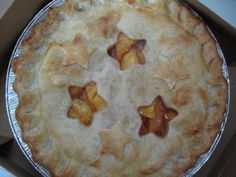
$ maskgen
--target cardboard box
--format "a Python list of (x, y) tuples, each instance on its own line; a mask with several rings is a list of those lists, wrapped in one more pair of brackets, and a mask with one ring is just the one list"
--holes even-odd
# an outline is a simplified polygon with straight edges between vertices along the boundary
[[(35, 1), (29, 0), (16, 0), (14, 3), (0, 21), (0, 92), (0, 135), (4, 133), (4, 136), (12, 136), (8, 122), (5, 107), (5, 83), (6, 71), (9, 59), (17, 39), (26, 25), (30, 20), (38, 11), (40, 9), (50, 1), (46, 0), (39, 0)], [(227, 23), (223, 22), (217, 16), (211, 15), (212, 13), (195, 0), (186, 0), (186, 2), (190, 3), (201, 15), (214, 32), (221, 45), (227, 60), (229, 64), (236, 59), (235, 54), (236, 44), (235, 31), (227, 27)], [(209, 175), (217, 175), (212, 173), (212, 168), (215, 172), (215, 164), (218, 163), (222, 169), (225, 164), (217, 162), (221, 158), (222, 151), (226, 156), (228, 152), (223, 150), (228, 148), (228, 143), (235, 133), (236, 127), (236, 118), (235, 120), (236, 113), (233, 107), (236, 103), (236, 97), (235, 93), (236, 87), (236, 67), (230, 68), (231, 77), (232, 95), (231, 110), (227, 125), (223, 136), (215, 151), (207, 163), (194, 177), (205, 177)], [(17, 176), (35, 176), (33, 177), (41, 176), (32, 166), (24, 156), (14, 140), (0, 147), (0, 164), (10, 170)], [(235, 167), (228, 173), (219, 169), (218, 172), (224, 174), (224, 177), (228, 177), (232, 174), (236, 174)], [(226, 169), (230, 166), (235, 165), (232, 160), (229, 164)], [(230, 155), (235, 153), (231, 151)]]
[(217, 1), (217, 4), (215, 0), (199, 0), (203, 5), (207, 7), (212, 11), (219, 16), (225, 21), (233, 27), (236, 28), (236, 15), (235, 11), (236, 7), (236, 2), (235, 0), (231, 0)]
[[(224, 13), (221, 13), (221, 11), (223, 12), (228, 10), (223, 7), (222, 8), (222, 10), (221, 10), (214, 5), (213, 2), (214, 1), (216, 5), (217, 4), (219, 5), (221, 2), (222, 6), (224, 5), (230, 7), (231, 4), (232, 8), (236, 3), (235, 1), (227, 0), (226, 0), (227, 2), (224, 1), (216, 2), (214, 0), (199, 0), (201, 1), (195, 0), (184, 0), (189, 4), (196, 9), (203, 15), (206, 16), (214, 21), (216, 24), (235, 37), (236, 37), (236, 29), (234, 25), (235, 25), (235, 21), (233, 20), (230, 21), (230, 18), (232, 17), (228, 17), (231, 14), (232, 14), (236, 13), (231, 9), (231, 13), (229, 13), (228, 12), (228, 16)], [(224, 4), (226, 3), (228, 3), (228, 4)]]
[(236, 60), (235, 52), (236, 46), (236, 30), (233, 26), (229, 24), (212, 11), (208, 8), (203, 5), (200, 1), (196, 0), (182, 0), (184, 1), (190, 5), (195, 11), (199, 13), (199, 14), (210, 28), (214, 34), (218, 41), (224, 53), (227, 63), (229, 64)]

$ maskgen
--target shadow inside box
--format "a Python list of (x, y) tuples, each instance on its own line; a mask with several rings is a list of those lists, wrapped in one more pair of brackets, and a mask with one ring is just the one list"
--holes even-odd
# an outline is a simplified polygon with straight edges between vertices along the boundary
[[(43, 176), (36, 171), (36, 170), (30, 163), (26, 158), (18, 146), (17, 142), (14, 140), (12, 140), (0, 146), (0, 166), (1, 166), (7, 169), (13, 174), (18, 177), (41, 177)], [(1, 177), (1, 173), (0, 175)]]
[(216, 163), (214, 167), (211, 171), (211, 172), (208, 177), (235, 177), (236, 171), (236, 137), (236, 133), (234, 133), (234, 134), (230, 140), (227, 146), (222, 153), (222, 154)]

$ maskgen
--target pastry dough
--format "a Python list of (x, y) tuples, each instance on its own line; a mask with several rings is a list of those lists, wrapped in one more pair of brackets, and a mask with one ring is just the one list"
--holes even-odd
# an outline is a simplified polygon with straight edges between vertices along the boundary
[[(194, 164), (200, 155), (208, 150), (219, 131), (226, 105), (227, 93), (227, 85), (222, 72), (222, 62), (217, 53), (215, 40), (209, 33), (205, 24), (190, 11), (187, 7), (176, 0), (113, 0), (109, 1), (89, 0), (65, 0), (64, 5), (50, 9), (47, 17), (33, 28), (30, 36), (22, 42), (23, 54), (13, 61), (12, 67), (16, 77), (14, 84), (14, 89), (20, 101), (16, 111), (16, 116), (22, 131), (23, 140), (29, 145), (32, 153), (33, 159), (49, 170), (52, 176), (61, 176), (68, 177), (72, 176), (105, 177), (140, 177), (144, 176), (167, 177), (181, 176), (189, 168)], [(85, 125), (76, 119), (69, 118), (68, 113), (72, 100), (68, 88), (74, 86), (82, 88), (92, 81), (96, 84), (96, 93), (108, 104), (92, 114), (93, 118), (89, 125)], [(175, 117), (169, 123), (165, 136), (160, 137), (150, 131), (140, 137), (139, 132), (142, 122), (138, 110), (139, 106), (150, 105), (159, 94), (166, 106), (175, 112)], [(120, 63), (109, 55), (108, 49), (119, 41), (117, 36), (122, 33), (131, 41), (145, 40), (142, 46), (127, 45), (125, 69), (121, 70)], [(138, 54), (142, 55), (142, 65), (137, 62)], [(99, 105), (95, 100), (94, 105)]]

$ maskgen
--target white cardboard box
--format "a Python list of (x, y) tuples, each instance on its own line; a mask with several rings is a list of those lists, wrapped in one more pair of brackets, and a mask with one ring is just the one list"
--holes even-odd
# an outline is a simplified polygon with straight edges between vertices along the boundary
[(236, 7), (236, 0), (199, 0), (200, 2), (216, 14), (224, 20), (235, 28), (236, 28), (236, 11), (235, 13)]

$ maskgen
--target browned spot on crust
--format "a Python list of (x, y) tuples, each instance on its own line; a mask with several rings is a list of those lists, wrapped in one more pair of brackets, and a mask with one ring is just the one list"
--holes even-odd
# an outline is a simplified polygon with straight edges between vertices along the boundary
[(111, 17), (109, 16), (103, 16), (99, 18), (97, 22), (98, 28), (100, 28), (101, 31), (100, 31), (103, 37), (107, 37), (112, 33), (114, 33), (118, 30), (115, 27), (111, 26)]
[(88, 163), (89, 166), (95, 167), (99, 167), (101, 163), (101, 160), (98, 158)]
[(146, 175), (150, 175), (158, 171), (158, 168), (154, 167), (152, 167), (138, 171), (141, 173), (139, 174)]
[(73, 45), (76, 45), (80, 43), (81, 41), (81, 39), (80, 34), (76, 34), (74, 37), (73, 41), (72, 42)]
[(135, 2), (135, 0), (128, 0), (126, 1), (130, 4), (134, 4)]
[[(218, 85), (222, 84), (223, 80), (225, 82), (224, 76), (223, 75), (221, 71), (222, 66), (223, 62), (222, 60), (212, 60), (209, 64), (209, 69), (210, 75), (209, 75), (210, 77), (208, 83), (214, 85)], [(214, 72), (217, 71), (219, 72)]]
[(58, 11), (51, 9), (50, 9), (48, 13), (48, 15), (47, 20), (43, 21), (46, 22), (44, 24), (46, 28), (54, 24), (57, 20)]
[(95, 22), (91, 23), (88, 24), (88, 27), (91, 31), (96, 33), (100, 35), (101, 37), (106, 38), (110, 37), (111, 36), (117, 32), (117, 28), (116, 25), (120, 19), (120, 15), (116, 13), (109, 13), (105, 15), (98, 18)]
[(207, 92), (204, 88), (200, 87), (196, 90), (198, 90), (199, 95), (204, 102), (207, 107), (208, 104), (208, 100), (209, 102)]
[(136, 10), (139, 10), (137, 11), (144, 15), (148, 17), (149, 17), (149, 19), (153, 20), (157, 20), (158, 16), (158, 15), (151, 7), (143, 6), (145, 7), (140, 7)]
[(41, 33), (39, 31), (33, 30), (32, 31), (30, 35), (30, 37), (23, 41), (23, 45), (25, 45), (26, 42), (28, 45), (37, 45), (35, 43), (37, 40), (37, 44), (41, 44), (42, 43), (44, 39), (42, 37)]
[(172, 99), (172, 101), (176, 106), (181, 107), (186, 105), (191, 102), (192, 96), (191, 98), (192, 88), (188, 87), (184, 87), (179, 89), (178, 89), (175, 94), (175, 95)]

